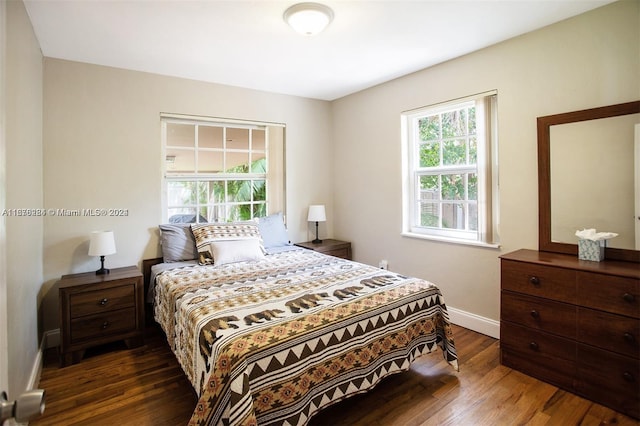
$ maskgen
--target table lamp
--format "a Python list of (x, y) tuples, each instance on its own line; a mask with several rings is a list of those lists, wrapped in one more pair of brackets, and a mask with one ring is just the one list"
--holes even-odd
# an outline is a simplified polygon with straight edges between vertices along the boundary
[(109, 274), (109, 269), (104, 268), (104, 260), (106, 255), (116, 254), (116, 250), (114, 238), (114, 233), (111, 231), (95, 231), (91, 233), (90, 244), (88, 254), (90, 256), (100, 256), (101, 268), (95, 272), (98, 275)]
[(311, 242), (317, 244), (322, 243), (318, 236), (318, 223), (326, 221), (325, 205), (310, 205), (308, 213), (308, 222), (315, 222), (316, 232), (316, 238)]

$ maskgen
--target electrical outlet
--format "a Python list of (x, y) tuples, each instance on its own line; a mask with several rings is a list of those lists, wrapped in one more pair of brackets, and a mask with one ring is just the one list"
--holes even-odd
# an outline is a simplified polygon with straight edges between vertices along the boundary
[(388, 261), (385, 259), (384, 259), (379, 262), (379, 268), (382, 269), (387, 270), (388, 268)]

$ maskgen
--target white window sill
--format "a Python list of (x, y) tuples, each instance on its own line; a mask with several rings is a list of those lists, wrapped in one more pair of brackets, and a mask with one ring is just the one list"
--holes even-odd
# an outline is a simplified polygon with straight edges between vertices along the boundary
[(403, 232), (400, 234), (404, 237), (406, 237), (427, 240), (458, 244), (462, 245), (466, 245), (479, 247), (496, 249), (500, 248), (500, 243), (489, 243), (478, 241), (466, 240), (446, 237), (429, 235), (407, 232)]

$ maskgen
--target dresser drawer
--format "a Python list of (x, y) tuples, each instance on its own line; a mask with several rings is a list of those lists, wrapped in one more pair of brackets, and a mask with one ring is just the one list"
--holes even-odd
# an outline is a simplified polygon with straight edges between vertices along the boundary
[(576, 306), (531, 296), (502, 291), (501, 316), (502, 320), (563, 336), (569, 338), (575, 339), (576, 333)]
[(640, 318), (640, 280), (632, 278), (619, 277), (601, 274), (590, 273), (579, 271), (577, 277), (578, 301), (580, 305), (611, 312), (636, 318)]
[(88, 316), (72, 320), (70, 330), (72, 344), (78, 343), (85, 339), (94, 339), (113, 334), (120, 334), (127, 331), (136, 329), (137, 325), (135, 308), (130, 308), (118, 310), (96, 315)]
[(78, 318), (87, 315), (129, 307), (135, 306), (135, 281), (124, 285), (97, 290), (71, 294), (69, 297), (70, 313), (70, 318)]
[(628, 317), (585, 308), (578, 308), (578, 340), (584, 343), (615, 352), (637, 358), (640, 358), (640, 320)]
[(570, 303), (575, 303), (576, 297), (576, 271), (569, 269), (565, 269), (501, 259), (501, 281), (503, 290), (508, 290)]
[(551, 335), (507, 322), (502, 322), (500, 343), (502, 364), (561, 387), (572, 387), (575, 374), (575, 341)]
[(578, 372), (576, 386), (576, 391), (581, 394), (586, 395), (603, 404), (636, 418), (640, 418), (640, 362), (636, 359), (612, 353), (585, 345), (579, 344), (577, 348), (577, 368)]

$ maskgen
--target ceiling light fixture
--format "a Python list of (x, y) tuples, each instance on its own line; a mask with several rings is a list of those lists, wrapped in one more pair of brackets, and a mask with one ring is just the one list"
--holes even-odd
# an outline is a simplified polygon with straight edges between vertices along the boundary
[(326, 28), (332, 20), (334, 15), (332, 9), (325, 5), (317, 3), (308, 2), (296, 4), (288, 8), (284, 13), (283, 17), (286, 22), (297, 32), (304, 35), (311, 36), (318, 34)]

